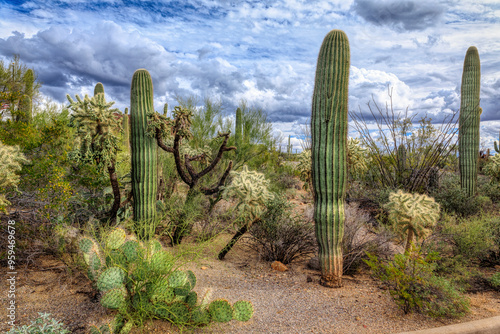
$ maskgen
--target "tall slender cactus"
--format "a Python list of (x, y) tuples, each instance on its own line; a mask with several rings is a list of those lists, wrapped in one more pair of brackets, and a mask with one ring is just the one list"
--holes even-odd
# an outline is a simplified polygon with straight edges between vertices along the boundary
[(479, 105), (480, 101), (480, 61), (478, 51), (475, 46), (471, 46), (467, 51), (464, 62), (461, 89), (461, 103), (459, 121), (459, 164), (461, 179), (461, 187), (466, 190), (469, 196), (474, 196), (477, 191), (477, 178), (479, 162), (479, 151), (480, 137), (479, 133), (480, 127), (480, 115), (482, 111)]
[(498, 145), (496, 141), (494, 143), (494, 148), (496, 152), (496, 153), (500, 153), (500, 135), (499, 133), (499, 138)]
[(132, 170), (132, 179), (133, 207), (134, 221), (139, 222), (138, 234), (143, 238), (148, 238), (147, 228), (151, 227), (156, 217), (157, 170), (157, 147), (155, 138), (148, 136), (147, 132), (148, 114), (154, 112), (153, 95), (153, 86), (151, 77), (148, 71), (144, 69), (137, 69), (133, 76), (131, 86), (131, 101), (130, 105), (131, 113), (131, 128), (130, 135)]
[(312, 138), (312, 175), (314, 191), (314, 217), (316, 229), (316, 235), (319, 246), (319, 259), (321, 270), (321, 284), (328, 287), (341, 287), (343, 267), (342, 244), (344, 229), (344, 205), (347, 177), (347, 136), (348, 114), (348, 88), (350, 57), (350, 51), (348, 39), (345, 33), (340, 30), (331, 30), (324, 39), (318, 57), (312, 105), (311, 130)]
[(123, 138), (124, 149), (128, 150), (130, 146), (129, 131), (129, 121), (128, 108), (125, 108), (125, 109), (122, 120)]
[(242, 137), (242, 112), (240, 108), (237, 108), (236, 113), (235, 133), (235, 145), (237, 148), (238, 152), (241, 151)]

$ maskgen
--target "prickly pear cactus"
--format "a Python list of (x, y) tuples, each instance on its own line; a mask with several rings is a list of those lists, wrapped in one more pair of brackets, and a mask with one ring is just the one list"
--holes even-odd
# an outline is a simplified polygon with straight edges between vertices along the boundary
[(88, 266), (88, 277), (94, 282), (94, 286), (101, 292), (101, 304), (105, 307), (119, 312), (113, 323), (91, 328), (91, 333), (128, 333), (134, 325), (134, 319), (140, 318), (144, 319), (152, 317), (169, 321), (179, 326), (206, 326), (212, 321), (228, 322), (232, 319), (243, 321), (249, 320), (253, 314), (253, 308), (249, 302), (241, 301), (236, 303), (234, 308), (227, 302), (216, 301), (213, 305), (207, 301), (210, 297), (206, 296), (198, 304), (198, 296), (194, 289), (196, 285), (196, 275), (190, 270), (173, 269), (176, 259), (171, 253), (164, 249), (158, 239), (151, 239), (147, 241), (138, 241), (134, 235), (128, 235), (123, 228), (114, 228), (99, 242), (93, 238), (85, 236), (81, 237), (78, 242), (79, 247)]
[(389, 201), (384, 207), (389, 213), (389, 220), (394, 223), (401, 232), (407, 234), (407, 238), (405, 250), (409, 251), (415, 235), (418, 238), (423, 238), (431, 233), (431, 229), (436, 223), (440, 215), (440, 206), (433, 198), (420, 194), (410, 194), (400, 190), (389, 195)]

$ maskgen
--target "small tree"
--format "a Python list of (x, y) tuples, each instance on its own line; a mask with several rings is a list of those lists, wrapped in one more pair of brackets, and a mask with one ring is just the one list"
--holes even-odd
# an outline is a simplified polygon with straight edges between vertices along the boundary
[[(221, 190), (232, 167), (232, 161), (229, 162), (225, 171), (215, 184), (209, 187), (204, 187), (200, 186), (200, 179), (206, 175), (213, 172), (220, 161), (224, 153), (236, 149), (235, 147), (227, 145), (229, 137), (229, 133), (218, 133), (216, 140), (222, 140), (214, 156), (210, 152), (195, 150), (191, 149), (188, 145), (183, 145), (184, 140), (188, 141), (192, 138), (191, 127), (193, 113), (188, 109), (177, 106), (173, 112), (173, 120), (166, 116), (154, 112), (149, 115), (149, 133), (156, 138), (158, 146), (165, 151), (173, 154), (177, 171), (182, 181), (188, 185), (189, 189), (184, 207), (188, 208), (190, 204), (198, 194), (213, 195), (218, 195)], [(179, 221), (174, 231), (172, 238), (173, 244), (180, 244), (183, 237), (191, 230), (192, 226), (185, 221), (183, 217), (179, 217)], [(207, 162), (197, 172), (193, 162)]]
[(120, 111), (112, 107), (115, 102), (106, 102), (104, 94), (98, 94), (92, 97), (87, 96), (82, 100), (77, 94), (75, 102), (68, 94), (69, 107), (73, 112), (71, 119), (73, 125), (76, 129), (76, 145), (75, 150), (71, 153), (71, 158), (79, 164), (91, 163), (97, 166), (99, 170), (103, 171), (107, 170), (113, 191), (114, 201), (109, 215), (111, 219), (115, 219), (117, 212), (120, 207), (120, 201), (121, 197), (118, 180), (116, 172), (116, 158), (120, 139), (118, 135), (121, 131), (121, 121), (114, 115)]

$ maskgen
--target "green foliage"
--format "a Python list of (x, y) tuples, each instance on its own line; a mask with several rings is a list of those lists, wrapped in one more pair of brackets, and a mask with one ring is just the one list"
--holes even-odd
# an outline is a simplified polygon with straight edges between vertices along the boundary
[[(466, 189), (462, 188), (461, 189), (459, 176), (454, 174), (446, 173), (441, 179), (439, 186), (430, 193), (441, 206), (443, 210), (449, 213), (455, 214), (461, 217), (466, 217), (474, 215), (486, 209), (491, 202), (484, 196), (478, 196), (470, 197)], [(496, 189), (490, 186), (488, 191), (493, 195), (497, 194)], [(485, 189), (484, 185), (481, 189)]]
[(312, 167), (311, 154), (311, 150), (303, 150), (298, 156), (298, 162), (299, 162), (296, 168), (299, 171), (300, 175), (299, 173), (300, 180), (304, 182), (304, 189), (306, 190), (310, 189), (312, 192)]
[[(140, 324), (147, 319), (161, 319), (169, 321), (176, 325), (189, 327), (206, 325), (211, 321), (230, 321), (233, 317), (233, 308), (229, 303), (221, 306), (220, 302), (216, 301), (209, 304), (207, 300), (198, 303), (197, 293), (193, 290), (196, 285), (196, 275), (190, 270), (185, 271), (175, 268), (178, 258), (163, 248), (159, 240), (138, 241), (134, 235), (127, 235), (122, 228), (115, 228), (107, 233), (100, 244), (95, 239), (85, 236), (81, 237), (78, 244), (85, 261), (88, 265), (88, 277), (93, 281), (94, 285), (102, 294), (101, 303), (104, 307), (118, 311), (114, 324), (107, 324), (100, 327), (94, 326), (93, 331), (97, 333), (127, 333), (134, 324)], [(236, 320), (245, 321), (250, 319), (254, 311), (247, 304), (239, 302)]]
[(385, 262), (380, 261), (376, 256), (369, 255), (369, 260), (365, 261), (371, 269), (374, 275), (388, 286), (389, 292), (399, 306), (406, 314), (415, 311), (434, 317), (457, 317), (465, 315), (469, 309), (469, 301), (456, 290), (449, 281), (434, 274), (434, 262), (439, 258), (436, 253), (431, 253), (426, 256), (422, 255), (419, 250), (412, 249), (411, 251), (404, 254), (397, 254), (393, 261)]
[(407, 234), (406, 249), (408, 251), (413, 241), (413, 236), (420, 238), (424, 238), (431, 233), (431, 229), (436, 223), (440, 215), (440, 205), (434, 201), (434, 199), (425, 195), (404, 193), (401, 189), (389, 195), (389, 201), (384, 207), (389, 213), (389, 220), (395, 224), (397, 230)]
[(369, 163), (369, 159), (367, 155), (367, 149), (362, 146), (360, 140), (357, 138), (349, 138), (347, 145), (348, 152), (347, 157), (347, 162), (350, 174), (354, 179), (358, 179), (365, 174), (368, 170)]
[(491, 276), (489, 280), (490, 283), (494, 288), (499, 289), (500, 289), (500, 272), (497, 272)]
[(5, 212), (10, 203), (5, 197), (4, 191), (8, 188), (13, 188), (17, 189), (17, 186), (20, 180), (19, 172), (22, 168), (22, 164), (26, 164), (30, 162), (24, 155), (18, 146), (10, 146), (4, 145), (0, 140), (0, 161), (3, 161), (0, 165), (0, 212), (4, 211)]
[(36, 320), (32, 321), (30, 325), (25, 325), (21, 327), (14, 327), (5, 334), (68, 334), (72, 332), (67, 329), (63, 323), (59, 321), (54, 319), (48, 313), (44, 313), (38, 312), (39, 316)]
[(461, 102), (459, 122), (459, 164), (461, 179), (460, 178), (461, 187), (466, 190), (469, 197), (475, 196), (477, 189), (477, 179), (479, 159), (480, 129), (480, 117), (482, 110), (479, 105), (480, 101), (480, 61), (478, 51), (475, 46), (470, 46), (467, 51), (464, 62), (461, 89)]
[(447, 221), (444, 225), (442, 233), (449, 235), (454, 246), (453, 253), (453, 257), (460, 257), (464, 259), (469, 263), (494, 262), (498, 262), (498, 256), (500, 253), (500, 218), (494, 214), (482, 214), (471, 217)]
[(489, 157), (488, 161), (484, 167), (483, 170), (484, 174), (489, 176), (492, 178), (492, 182), (495, 182), (500, 183), (500, 153), (497, 154)]
[(312, 178), (314, 187), (315, 209), (314, 220), (316, 224), (316, 233), (319, 246), (319, 258), (322, 275), (322, 284), (329, 286), (341, 286), (342, 268), (342, 240), (344, 220), (344, 204), (347, 180), (347, 150), (348, 106), (348, 89), (350, 58), (350, 51), (348, 38), (342, 30), (331, 30), (324, 39), (318, 56), (312, 105), (311, 131), (312, 137)]
[(249, 232), (251, 236), (250, 242), (250, 246), (256, 250), (265, 261), (278, 261), (287, 264), (302, 256), (305, 256), (316, 252), (317, 244), (314, 233), (314, 225), (310, 222), (305, 222), (299, 217), (292, 217), (291, 206), (284, 196), (275, 196), (266, 202), (266, 211), (260, 216), (260, 220), (250, 228)]

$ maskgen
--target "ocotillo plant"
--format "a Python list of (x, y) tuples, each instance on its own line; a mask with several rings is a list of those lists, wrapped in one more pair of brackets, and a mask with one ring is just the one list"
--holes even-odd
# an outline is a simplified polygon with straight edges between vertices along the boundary
[(94, 92), (94, 96), (96, 96), (98, 94), (104, 94), (104, 88), (102, 83), (100, 82), (99, 82), (95, 85)]
[(440, 205), (434, 201), (434, 199), (425, 195), (407, 193), (400, 190), (389, 195), (389, 201), (384, 207), (389, 213), (389, 220), (394, 223), (399, 230), (407, 235), (405, 250), (407, 252), (410, 250), (415, 237), (420, 238), (426, 237), (431, 232), (430, 228), (434, 226), (439, 218), (440, 210)]
[(461, 101), (459, 121), (459, 165), (461, 180), (461, 188), (466, 189), (468, 196), (475, 196), (477, 189), (477, 181), (480, 137), (479, 133), (480, 127), (480, 115), (482, 111), (479, 105), (480, 99), (480, 61), (478, 51), (475, 46), (471, 46), (467, 51), (464, 62), (461, 89)]
[(133, 76), (131, 86), (131, 122), (130, 141), (131, 149), (132, 179), (133, 213), (135, 222), (137, 222), (138, 235), (142, 238), (149, 238), (153, 231), (147, 228), (154, 228), (154, 222), (156, 215), (157, 175), (157, 147), (155, 139), (148, 135), (147, 131), (148, 121), (148, 114), (154, 112), (153, 95), (153, 85), (151, 77), (148, 71), (144, 69), (137, 69)]
[(321, 270), (321, 284), (328, 287), (341, 287), (343, 270), (342, 241), (344, 229), (344, 205), (347, 177), (347, 136), (348, 114), (348, 88), (350, 57), (349, 43), (346, 34), (340, 30), (331, 30), (324, 39), (318, 56), (312, 105), (311, 129), (312, 139), (312, 174), (314, 193), (314, 218), (316, 226), (316, 235), (319, 246), (319, 259)]

